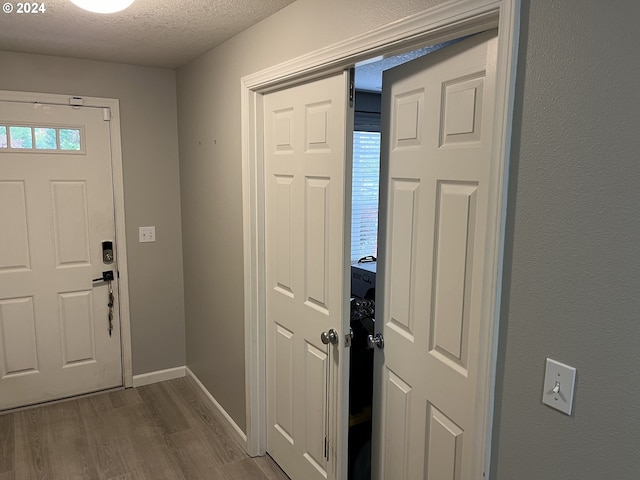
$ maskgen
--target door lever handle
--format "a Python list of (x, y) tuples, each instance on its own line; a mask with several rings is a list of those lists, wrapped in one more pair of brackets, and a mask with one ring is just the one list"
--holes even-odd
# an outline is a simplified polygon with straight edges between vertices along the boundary
[(103, 271), (102, 273), (102, 277), (96, 278), (91, 281), (95, 283), (100, 282), (104, 282), (113, 281), (114, 279), (114, 272), (111, 270), (107, 271)]

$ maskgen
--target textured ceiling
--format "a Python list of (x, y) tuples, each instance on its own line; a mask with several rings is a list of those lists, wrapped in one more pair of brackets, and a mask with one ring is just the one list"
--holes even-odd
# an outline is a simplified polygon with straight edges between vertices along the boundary
[(137, 0), (125, 11), (108, 15), (86, 12), (67, 0), (42, 0), (46, 9), (44, 13), (18, 14), (16, 0), (0, 0), (0, 4), (10, 3), (14, 8), (12, 13), (0, 12), (0, 50), (101, 60), (140, 65), (175, 68), (186, 63), (245, 29), (255, 24), (289, 4), (295, 0)]
[(419, 49), (395, 56), (382, 59), (372, 59), (356, 65), (355, 85), (357, 89), (374, 92), (382, 92), (382, 73), (387, 70), (428, 54), (432, 53), (445, 47), (456, 43), (468, 37), (461, 38)]

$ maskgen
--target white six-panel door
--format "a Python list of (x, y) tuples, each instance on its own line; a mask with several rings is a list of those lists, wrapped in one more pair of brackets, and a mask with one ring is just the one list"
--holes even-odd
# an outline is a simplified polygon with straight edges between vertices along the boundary
[[(349, 257), (350, 165), (350, 112), (346, 99), (347, 73), (264, 95), (265, 198), (267, 341), (267, 382), (268, 452), (292, 479), (343, 478), (346, 467), (346, 424), (348, 412), (348, 351), (344, 344), (344, 334), (348, 329), (348, 285), (345, 279)], [(338, 331), (339, 345), (323, 345), (320, 334), (331, 329)]]
[(10, 102), (0, 102), (0, 410), (122, 385), (121, 349), (116, 278), (113, 284), (115, 299), (112, 336), (108, 331), (108, 292), (106, 284), (93, 285), (92, 279), (100, 276), (103, 270), (117, 270), (115, 265), (103, 265), (101, 241), (115, 241), (109, 122), (103, 119), (103, 109)]
[(377, 350), (375, 358), (374, 441), (373, 468), (376, 479), (470, 480), (482, 478), (482, 471), (472, 471), (483, 432), (478, 431), (486, 412), (486, 405), (479, 405), (477, 399), (479, 383), (488, 379), (478, 379), (485, 240), (489, 193), (488, 181), (492, 164), (492, 139), (497, 31), (489, 31), (386, 72), (383, 81), (383, 128), (381, 178), (381, 257), (380, 269), (383, 297), (378, 299), (376, 330), (384, 335), (384, 350)]

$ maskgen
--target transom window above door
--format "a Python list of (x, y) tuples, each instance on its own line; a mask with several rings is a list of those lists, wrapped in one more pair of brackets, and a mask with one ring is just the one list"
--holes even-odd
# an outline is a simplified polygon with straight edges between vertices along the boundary
[(66, 127), (14, 124), (7, 122), (0, 122), (0, 153), (5, 152), (51, 153), (80, 154), (85, 154), (84, 148), (83, 129), (80, 127)]

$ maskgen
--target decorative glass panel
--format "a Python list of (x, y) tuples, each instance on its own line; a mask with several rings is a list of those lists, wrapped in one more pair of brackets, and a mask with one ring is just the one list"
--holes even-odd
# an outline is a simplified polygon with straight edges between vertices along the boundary
[(59, 129), (60, 147), (61, 150), (81, 150), (80, 133), (80, 129)]
[(33, 147), (32, 131), (31, 127), (19, 126), (9, 126), (11, 148), (20, 149), (32, 149)]
[(27, 125), (9, 125), (5, 124), (0, 126), (0, 150), (6, 153), (12, 151), (17, 151), (33, 153), (64, 153), (68, 154), (73, 153), (83, 154), (82, 128), (75, 128), (71, 127), (59, 128), (51, 126)]
[(47, 128), (37, 127), (34, 129), (35, 133), (35, 137), (36, 149), (57, 150), (57, 137), (55, 128)]

